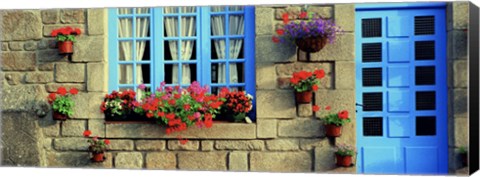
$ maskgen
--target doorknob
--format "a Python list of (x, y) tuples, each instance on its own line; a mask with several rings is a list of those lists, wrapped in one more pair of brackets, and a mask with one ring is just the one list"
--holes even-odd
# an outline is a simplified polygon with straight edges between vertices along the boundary
[(363, 107), (365, 105), (357, 103), (354, 105)]

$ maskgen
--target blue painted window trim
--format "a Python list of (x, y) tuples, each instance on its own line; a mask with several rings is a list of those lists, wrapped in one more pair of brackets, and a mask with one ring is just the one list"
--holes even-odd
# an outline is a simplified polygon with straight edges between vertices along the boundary
[(408, 3), (404, 2), (406, 3), (366, 3), (356, 4), (355, 7), (356, 11), (369, 10), (377, 10), (398, 9), (415, 9), (420, 8), (424, 9), (433, 8), (445, 8), (447, 4), (446, 2), (418, 2)]
[[(255, 87), (255, 45), (254, 41), (255, 37), (255, 19), (253, 6), (244, 6), (244, 12), (210, 12), (210, 7), (197, 7), (197, 13), (181, 14), (163, 14), (163, 8), (150, 8), (150, 14), (118, 14), (118, 8), (112, 8), (108, 10), (108, 39), (109, 51), (108, 58), (109, 73), (108, 92), (125, 87), (137, 87), (136, 80), (136, 67), (133, 67), (133, 84), (119, 84), (118, 67), (121, 64), (150, 64), (150, 68), (151, 84), (144, 84), (148, 87), (155, 88), (159, 86), (161, 82), (165, 80), (165, 75), (163, 71), (165, 70), (165, 64), (179, 64), (182, 60), (170, 61), (164, 61), (164, 40), (176, 40), (193, 39), (197, 41), (196, 50), (196, 60), (191, 60), (184, 63), (193, 63), (197, 65), (197, 78), (191, 80), (196, 80), (202, 85), (216, 86), (221, 87), (225, 86), (230, 87), (236, 87), (240, 86), (244, 87), (246, 92), (256, 98)], [(179, 15), (188, 15), (196, 16), (197, 22), (196, 33), (197, 37), (164, 37), (163, 22), (164, 16), (177, 16)], [(211, 36), (210, 15), (224, 15), (228, 23), (229, 15), (244, 14), (244, 24), (245, 28), (244, 35), (237, 35)], [(226, 39), (227, 48), (227, 52), (229, 45), (228, 39), (244, 38), (244, 45), (243, 49), (244, 59), (228, 60), (212, 60), (211, 39)], [(227, 63), (226, 75), (229, 76), (229, 63), (244, 63), (244, 83), (240, 83), (230, 84), (228, 78), (225, 84), (213, 84), (211, 80), (211, 65), (214, 63)], [(119, 41), (132, 41), (134, 46), (136, 40), (150, 40), (150, 61), (137, 61), (133, 57), (131, 61), (118, 61), (119, 45)], [(135, 30), (135, 17), (145, 17), (150, 19), (150, 36), (143, 38), (135, 38), (135, 31), (132, 31), (132, 37), (128, 38), (118, 38), (118, 18), (132, 18), (133, 22), (133, 30)], [(253, 109), (248, 116), (254, 120), (256, 116), (256, 100), (253, 100)], [(224, 31), (228, 32), (228, 25), (226, 25), (227, 29)], [(135, 46), (132, 53), (135, 54)], [(182, 67), (178, 67), (180, 73)], [(178, 81), (181, 81), (180, 74)], [(180, 85), (184, 87), (189, 85)]]

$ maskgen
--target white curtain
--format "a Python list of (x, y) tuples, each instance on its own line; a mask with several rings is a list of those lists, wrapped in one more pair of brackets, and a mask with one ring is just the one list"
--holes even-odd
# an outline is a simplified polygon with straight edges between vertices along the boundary
[[(244, 15), (230, 15), (228, 24), (229, 30), (228, 34), (225, 34), (226, 23), (224, 15), (217, 15), (211, 17), (212, 32), (214, 36), (233, 35), (244, 35)], [(229, 44), (229, 60), (233, 59), (237, 59), (240, 53), (241, 47), (242, 47), (243, 39), (230, 39)], [(226, 59), (226, 40), (215, 40), (214, 45), (217, 55), (219, 59)], [(228, 76), (231, 83), (238, 83), (238, 77), (237, 64), (229, 64), (230, 75)], [(226, 64), (219, 64), (218, 73), (218, 83), (226, 83)], [(230, 6), (228, 11), (240, 11), (244, 8), (240, 6)], [(217, 12), (224, 11), (224, 7), (212, 7), (212, 12)]]
[[(176, 17), (165, 17), (165, 28), (167, 37), (190, 37), (196, 35), (196, 22), (195, 16), (182, 16), (180, 19), (180, 29), (178, 29), (179, 25), (178, 18)], [(169, 47), (172, 60), (178, 60), (178, 59), (186, 61), (191, 59), (192, 54), (195, 40), (182, 40), (180, 47), (180, 58), (178, 55), (178, 45), (177, 40), (173, 40), (168, 42)], [(189, 64), (181, 64), (182, 68), (181, 79), (181, 84), (191, 84), (191, 72)], [(173, 13), (179, 13), (178, 10), (180, 9), (182, 13), (196, 13), (196, 7), (167, 7), (163, 10), (166, 14)], [(173, 65), (172, 72), (172, 83), (179, 83), (178, 77), (179, 77), (178, 65)]]
[[(136, 84), (138, 85), (144, 83), (143, 78), (143, 73), (141, 65), (132, 66), (130, 65), (120, 65), (120, 83), (133, 84), (133, 67), (136, 67)], [(132, 37), (133, 29), (133, 22), (131, 18), (120, 18), (118, 27), (119, 31), (119, 38), (125, 38)], [(135, 19), (135, 38), (147, 37), (149, 29), (149, 24), (150, 22), (148, 18), (143, 18), (139, 17)], [(120, 61), (131, 61), (133, 56), (132, 54), (133, 50), (132, 41), (125, 41), (120, 43)], [(135, 50), (136, 48), (135, 59), (137, 61), (141, 61), (143, 57), (145, 49), (146, 41), (142, 40), (137, 40), (135, 43)], [(142, 14), (149, 13), (149, 8), (134, 8), (135, 13)], [(130, 8), (119, 8), (119, 14), (130, 14), (132, 13)]]

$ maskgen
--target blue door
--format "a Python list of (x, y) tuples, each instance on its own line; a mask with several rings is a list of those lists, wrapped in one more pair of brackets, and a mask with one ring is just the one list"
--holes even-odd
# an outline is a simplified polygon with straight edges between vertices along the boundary
[(448, 170), (447, 123), (447, 93), (446, 38), (445, 7), (441, 6), (414, 8), (404, 6), (400, 8), (391, 7), (385, 8), (378, 5), (372, 8), (357, 8), (356, 15), (356, 86), (357, 116), (357, 145), (358, 149), (357, 168), (358, 173), (381, 174), (447, 174)]

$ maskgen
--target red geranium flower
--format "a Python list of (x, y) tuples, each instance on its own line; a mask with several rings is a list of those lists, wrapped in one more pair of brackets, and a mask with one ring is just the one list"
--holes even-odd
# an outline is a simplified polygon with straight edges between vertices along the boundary
[(186, 111), (190, 110), (190, 105), (189, 104), (185, 104), (183, 107)]
[(56, 98), (56, 94), (54, 93), (50, 93), (48, 97), (48, 101), (50, 104), (54, 102)]
[(83, 132), (83, 136), (88, 137), (91, 135), (91, 131), (90, 130), (86, 130)]
[(283, 23), (286, 24), (289, 22), (289, 15), (286, 13), (285, 12), (282, 16)]
[(69, 92), (73, 95), (76, 95), (78, 92), (79, 91), (75, 88), (71, 88)]
[(344, 110), (342, 112), (341, 110), (338, 114), (338, 117), (341, 119), (348, 119), (348, 111)]
[(284, 34), (284, 30), (282, 29), (277, 29), (276, 32), (279, 36), (280, 34), (280, 36)]
[(278, 37), (274, 36), (273, 35), (272, 40), (274, 43), (279, 43), (280, 41), (280, 39)]
[(170, 120), (175, 118), (175, 114), (174, 113), (170, 113), (166, 115), (166, 118)]
[(181, 94), (174, 94), (174, 98), (177, 99), (181, 98)]
[(326, 105), (325, 110), (331, 110), (331, 106), (327, 106)]
[(106, 139), (104, 141), (106, 145), (109, 145), (110, 144), (110, 140)]
[(306, 18), (307, 18), (307, 12), (303, 11), (302, 11), (299, 16), (299, 18), (303, 19)]
[(318, 86), (317, 85), (313, 85), (312, 88), (313, 91), (317, 91), (318, 90)]
[(168, 101), (168, 104), (173, 105), (177, 104), (176, 103), (176, 100), (174, 99), (172, 99)]
[(321, 70), (315, 70), (314, 73), (318, 79), (320, 79), (324, 77), (325, 75), (325, 73), (323, 69), (319, 69)]
[(67, 92), (66, 88), (62, 87), (59, 87), (57, 90), (57, 94), (59, 94), (63, 96), (64, 96), (68, 93)]
[(312, 108), (313, 112), (316, 112), (320, 110), (320, 107), (317, 105), (313, 105)]
[(151, 118), (155, 115), (153, 113), (149, 112), (146, 113), (147, 118)]

